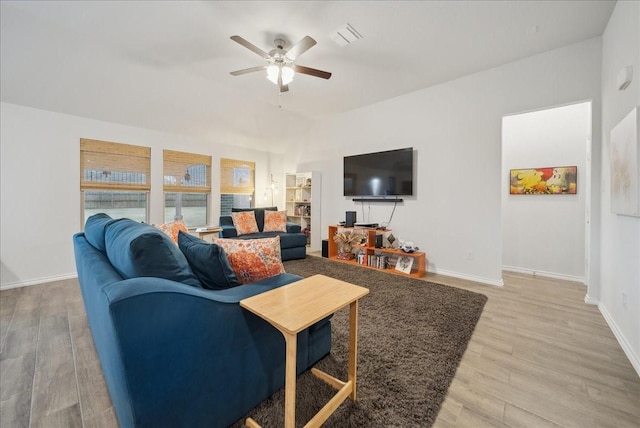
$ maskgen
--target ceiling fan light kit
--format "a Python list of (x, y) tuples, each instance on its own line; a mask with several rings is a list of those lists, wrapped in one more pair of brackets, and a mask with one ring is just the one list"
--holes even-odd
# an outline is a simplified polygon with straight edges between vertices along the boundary
[(259, 71), (266, 70), (267, 79), (278, 86), (281, 93), (288, 91), (288, 84), (292, 82), (294, 77), (295, 73), (305, 74), (316, 77), (327, 79), (331, 78), (331, 73), (324, 71), (303, 66), (298, 66), (294, 64), (296, 58), (316, 44), (315, 40), (309, 36), (306, 36), (300, 41), (287, 50), (285, 50), (285, 41), (281, 39), (274, 39), (275, 48), (267, 53), (238, 35), (229, 37), (234, 41), (240, 44), (263, 58), (267, 63), (267, 65), (248, 68), (231, 72), (230, 75), (237, 76)]
[(285, 66), (271, 65), (267, 67), (267, 79), (277, 85), (280, 78), (283, 85), (288, 85), (293, 80), (294, 74), (294, 69), (289, 66)]

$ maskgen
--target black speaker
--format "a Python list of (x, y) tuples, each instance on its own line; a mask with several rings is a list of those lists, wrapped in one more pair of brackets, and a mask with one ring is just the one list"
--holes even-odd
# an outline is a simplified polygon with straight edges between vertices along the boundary
[(324, 239), (323, 241), (322, 239), (322, 257), (327, 258), (328, 258), (328, 239)]
[(348, 227), (353, 227), (357, 220), (356, 217), (357, 212), (355, 211), (346, 211), (346, 221), (345, 226)]
[(382, 248), (383, 244), (383, 234), (376, 234), (375, 237), (375, 248)]

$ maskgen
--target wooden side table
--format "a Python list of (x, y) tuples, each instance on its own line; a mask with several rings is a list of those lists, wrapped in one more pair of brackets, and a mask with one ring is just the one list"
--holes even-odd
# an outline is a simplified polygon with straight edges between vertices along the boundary
[(198, 237), (201, 239), (205, 240), (205, 237), (212, 234), (217, 234), (223, 229), (219, 227), (209, 227), (211, 228), (207, 228), (204, 230), (200, 229), (196, 229), (196, 233), (198, 233)]
[[(296, 371), (297, 333), (328, 316), (349, 305), (350, 309), (349, 317), (349, 341), (348, 380), (345, 382), (315, 368), (311, 369), (312, 373), (339, 391), (323, 407), (304, 427), (319, 427), (339, 406), (348, 397), (356, 401), (357, 343), (357, 328), (358, 300), (369, 293), (369, 289), (322, 275), (316, 275), (240, 301), (241, 306), (267, 321), (279, 330), (285, 338), (286, 350), (285, 383), (285, 428), (295, 428)], [(245, 421), (247, 427), (260, 427), (253, 419), (249, 418)]]

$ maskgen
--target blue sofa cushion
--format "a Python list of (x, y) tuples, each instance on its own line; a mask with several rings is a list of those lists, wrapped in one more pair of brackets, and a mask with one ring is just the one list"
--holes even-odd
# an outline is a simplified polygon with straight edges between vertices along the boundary
[(129, 219), (118, 219), (108, 224), (105, 229), (105, 240), (107, 257), (113, 266), (124, 278), (145, 277), (156, 277), (168, 279), (201, 288), (201, 284), (191, 270), (187, 260), (178, 247), (167, 235), (150, 225), (136, 222)]
[(108, 215), (104, 213), (99, 213), (91, 216), (86, 220), (84, 231), (86, 238), (92, 246), (103, 252), (106, 252), (105, 237), (105, 227), (114, 220)]
[(224, 249), (213, 243), (209, 243), (192, 235), (180, 231), (178, 235), (178, 246), (185, 256), (192, 270), (197, 277), (204, 288), (211, 289), (224, 289), (241, 285), (238, 281), (235, 273), (230, 266)]
[(277, 207), (267, 207), (263, 208), (232, 208), (232, 212), (236, 212), (253, 211), (255, 212), (256, 222), (260, 233), (263, 231), (264, 223), (264, 211), (266, 210), (273, 211), (277, 211)]

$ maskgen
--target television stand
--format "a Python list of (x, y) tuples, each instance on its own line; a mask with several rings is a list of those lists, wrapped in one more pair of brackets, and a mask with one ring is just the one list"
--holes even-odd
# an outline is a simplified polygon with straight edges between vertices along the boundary
[[(395, 248), (375, 248), (376, 235), (390, 230), (376, 230), (375, 228), (349, 227), (334, 225), (328, 226), (328, 259), (332, 261), (340, 262), (371, 269), (374, 269), (403, 276), (408, 276), (416, 278), (422, 278), (426, 273), (426, 254), (420, 251), (416, 251), (412, 253), (407, 253)], [(365, 243), (361, 245), (353, 245), (353, 248), (358, 250), (363, 257), (346, 259), (338, 257), (339, 247), (333, 238), (339, 232), (348, 230), (363, 235)], [(406, 261), (410, 259), (404, 270), (399, 264), (397, 267), (398, 261)]]

